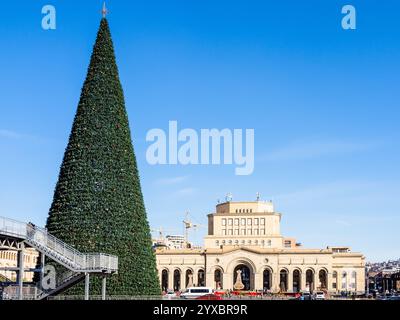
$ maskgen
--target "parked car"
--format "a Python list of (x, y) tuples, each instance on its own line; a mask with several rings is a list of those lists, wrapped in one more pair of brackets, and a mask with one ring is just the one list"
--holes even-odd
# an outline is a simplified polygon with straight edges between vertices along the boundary
[(176, 298), (177, 296), (176, 292), (175, 292), (172, 290), (167, 290), (167, 291), (164, 296), (167, 300), (168, 299)]
[(314, 294), (314, 300), (325, 300), (325, 293), (322, 291), (316, 291)]
[(212, 294), (208, 294), (195, 298), (198, 300), (223, 300), (221, 296), (213, 293)]
[(311, 293), (306, 291), (307, 292), (302, 292), (300, 298), (298, 299), (303, 300), (312, 300), (312, 296)]
[(202, 296), (207, 295), (213, 294), (213, 289), (208, 287), (190, 287), (185, 290), (185, 291), (181, 293), (180, 297), (184, 299), (195, 299)]
[(394, 296), (392, 296), (387, 299), (390, 300), (400, 301), (400, 296), (398, 295)]

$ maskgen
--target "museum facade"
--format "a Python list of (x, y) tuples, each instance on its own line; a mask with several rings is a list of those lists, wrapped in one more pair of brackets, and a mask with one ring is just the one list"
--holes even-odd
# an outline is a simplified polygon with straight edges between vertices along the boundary
[(361, 294), (365, 292), (365, 258), (363, 254), (351, 251), (349, 247), (341, 247), (330, 246), (324, 249), (310, 249), (304, 248), (293, 238), (287, 238), (282, 236), (280, 231), (281, 213), (275, 212), (273, 202), (257, 201), (251, 202), (237, 202), (227, 201), (216, 206), (216, 212), (208, 215), (208, 234), (204, 240), (204, 248), (186, 248), (178, 249), (159, 246), (156, 250), (157, 268), (162, 289), (178, 291), (191, 286), (205, 286), (223, 290), (235, 290), (239, 274), (244, 286), (243, 290), (253, 290), (277, 293), (322, 290), (330, 293), (351, 292)]

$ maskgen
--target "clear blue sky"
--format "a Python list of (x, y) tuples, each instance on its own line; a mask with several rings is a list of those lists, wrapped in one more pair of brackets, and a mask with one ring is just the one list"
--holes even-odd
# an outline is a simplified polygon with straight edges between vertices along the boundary
[[(243, 1), (126, 1), (108, 0), (109, 17), (137, 155), (146, 205), (151, 225), (180, 233), (185, 210), (189, 210), (194, 221), (206, 225), (206, 214), (214, 210), (215, 203), (230, 191), (236, 200), (253, 200), (257, 191), (266, 199), (273, 199), (277, 210), (283, 213), (282, 228), (283, 235), (295, 237), (307, 247), (324, 247), (328, 245), (349, 245), (372, 261), (400, 257), (399, 238), (400, 153), (399, 146), (400, 3), (396, 1)], [(44, 224), (51, 201), (100, 19), (101, 1), (24, 0), (20, 1), (2, 1), (0, 13), (0, 36), (2, 43), (0, 54), (0, 215)], [(151, 166), (146, 163), (146, 132), (153, 128), (167, 129), (169, 120), (177, 120), (181, 128), (255, 128), (256, 155), (255, 172), (250, 176), (235, 176), (233, 166)], [(341, 6), (351, 4), (357, 8), (357, 31), (344, 31), (341, 27)], [(57, 30), (45, 32), (41, 27), (41, 8), (48, 3), (57, 8)], [(191, 234), (192, 239), (200, 243), (206, 227)]]

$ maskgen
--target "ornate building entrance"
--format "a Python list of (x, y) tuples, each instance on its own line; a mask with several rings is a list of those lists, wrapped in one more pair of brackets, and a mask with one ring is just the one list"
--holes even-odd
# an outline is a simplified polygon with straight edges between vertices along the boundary
[(243, 282), (244, 287), (242, 290), (248, 291), (246, 290), (252, 290), (251, 286), (252, 282), (251, 280), (252, 274), (250, 268), (244, 264), (240, 264), (234, 269), (233, 280), (234, 278), (233, 284), (234, 286), (237, 281), (240, 273), (241, 279), (242, 284)]

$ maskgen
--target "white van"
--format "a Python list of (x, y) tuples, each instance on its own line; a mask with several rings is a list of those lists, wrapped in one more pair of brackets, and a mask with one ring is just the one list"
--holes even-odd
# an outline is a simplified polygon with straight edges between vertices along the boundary
[(325, 293), (322, 291), (316, 291), (314, 294), (314, 300), (325, 300)]
[(195, 299), (199, 297), (213, 293), (213, 289), (208, 287), (190, 287), (181, 293), (180, 297), (186, 299)]

